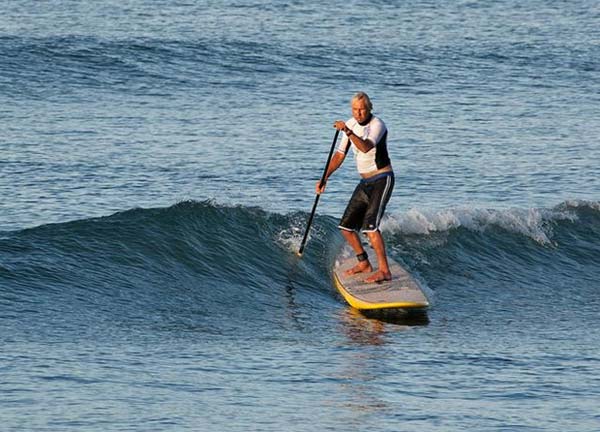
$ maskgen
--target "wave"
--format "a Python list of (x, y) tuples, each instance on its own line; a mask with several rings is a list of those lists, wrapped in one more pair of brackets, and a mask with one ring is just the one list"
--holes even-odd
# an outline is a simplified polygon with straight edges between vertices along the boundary
[[(287, 55), (277, 45), (243, 40), (223, 40), (215, 41), (208, 39), (185, 40), (142, 37), (118, 39), (107, 39), (94, 36), (64, 35), (62, 36), (34, 37), (5, 36), (0, 38), (0, 53), (5, 60), (2, 67), (4, 75), (10, 79), (4, 83), (0, 80), (0, 86), (10, 86), (5, 93), (17, 92), (22, 95), (45, 96), (55, 93), (76, 92), (80, 89), (90, 88), (96, 90), (155, 95), (160, 91), (166, 94), (218, 86), (237, 87), (246, 85), (248, 74), (274, 74), (281, 72), (288, 62)], [(42, 87), (39, 94), (30, 89), (34, 83)]]
[[(549, 259), (548, 265), (561, 261), (567, 253), (579, 264), (595, 264), (600, 253), (600, 202), (571, 200), (550, 208), (530, 208), (486, 209), (462, 207), (434, 210), (413, 208), (401, 214), (392, 214), (384, 221), (382, 229), (391, 239), (391, 247), (395, 249), (415, 266), (435, 260), (435, 255), (452, 254), (473, 262), (480, 271), (489, 267), (479, 253), (483, 251), (509, 273), (514, 267), (514, 261), (525, 254), (528, 258), (526, 262), (537, 259)], [(550, 251), (554, 256), (548, 257)], [(431, 257), (431, 250), (435, 251)]]
[(600, 276), (600, 207), (598, 202), (580, 201), (568, 201), (549, 209), (450, 209), (435, 211), (413, 209), (401, 215), (392, 215), (385, 224), (393, 255), (400, 256), (411, 272), (418, 274), (436, 294), (435, 307), (457, 319), (494, 323), (494, 319), (506, 320), (506, 316), (525, 317), (542, 322), (559, 317), (568, 317), (575, 322), (579, 313), (593, 313), (600, 303), (597, 281)]
[[(290, 80), (310, 78), (332, 84), (337, 83), (343, 78), (352, 81), (359, 79), (353, 71), (340, 72), (339, 66), (350, 54), (359, 59), (366, 57), (380, 58), (381, 62), (360, 62), (361, 80), (366, 76), (381, 80), (383, 75), (389, 86), (405, 86), (410, 91), (411, 84), (439, 83), (439, 74), (423, 69), (422, 64), (429, 62), (451, 66), (459, 59), (473, 65), (472, 72), (482, 71), (489, 75), (487, 64), (504, 64), (508, 62), (515, 67), (534, 67), (544, 72), (572, 69), (587, 73), (598, 70), (597, 57), (593, 51), (562, 46), (548, 47), (548, 52), (540, 54), (535, 46), (524, 47), (519, 43), (451, 45), (414, 45), (400, 46), (383, 44), (373, 52), (373, 47), (363, 48), (340, 46), (335, 51), (328, 45), (301, 39), (274, 39), (266, 35), (250, 40), (236, 35), (207, 33), (201, 36), (161, 38), (144, 36), (115, 38), (107, 36), (69, 34), (32, 37), (11, 35), (0, 37), (0, 55), (3, 59), (2, 69), (5, 80), (0, 79), (0, 94), (18, 94), (26, 97), (43, 98), (90, 89), (97, 91), (136, 94), (168, 95), (202, 89), (220, 87), (236, 89), (254, 88), (264, 83), (286, 85)], [(330, 28), (314, 29), (326, 34)]]
[[(46, 322), (69, 316), (85, 320), (110, 320), (166, 326), (173, 322), (190, 323), (215, 332), (214, 319), (257, 326), (285, 325), (283, 310), (288, 310), (291, 301), (310, 321), (323, 310), (334, 310), (343, 304), (334, 292), (330, 280), (330, 266), (343, 244), (333, 217), (320, 215), (316, 217), (307, 248), (301, 260), (295, 255), (308, 218), (305, 213), (278, 214), (251, 207), (218, 205), (213, 202), (185, 201), (167, 208), (133, 209), (105, 217), (48, 225), (0, 234), (0, 298), (5, 310), (3, 319), (17, 324), (25, 313)], [(387, 217), (383, 229), (390, 255), (399, 260), (437, 296), (452, 291), (454, 299), (469, 295), (483, 302), (488, 300), (499, 284), (527, 285), (531, 295), (547, 293), (548, 286), (562, 286), (577, 279), (579, 292), (585, 292), (582, 281), (596, 281), (600, 251), (600, 203), (571, 200), (550, 209), (519, 209), (491, 210), (458, 208), (434, 211), (414, 209)]]
[(470, 230), (480, 232), (487, 229), (496, 228), (523, 235), (541, 244), (552, 244), (552, 226), (557, 223), (566, 222), (575, 222), (588, 213), (600, 211), (600, 203), (580, 200), (571, 200), (549, 209), (539, 208), (532, 208), (528, 209), (514, 208), (500, 210), (463, 207), (452, 208), (443, 210), (411, 209), (401, 215), (393, 215), (386, 220), (383, 229), (404, 234), (428, 234), (447, 231), (461, 227)]
[(168, 208), (134, 209), (105, 217), (41, 226), (20, 231), (0, 233), (0, 298), (7, 308), (3, 318), (19, 322), (23, 312), (44, 316), (42, 322), (62, 316), (82, 316), (88, 319), (112, 320), (116, 316), (129, 322), (201, 321), (211, 328), (214, 319), (271, 323), (278, 315), (272, 312), (281, 307), (290, 289), (303, 291), (309, 302), (333, 302), (327, 278), (327, 266), (321, 258), (328, 239), (335, 231), (326, 218), (317, 217), (311, 248), (300, 262), (290, 248), (305, 219), (303, 214), (283, 216), (266, 212), (258, 208), (221, 206), (210, 202), (189, 202), (180, 203)]

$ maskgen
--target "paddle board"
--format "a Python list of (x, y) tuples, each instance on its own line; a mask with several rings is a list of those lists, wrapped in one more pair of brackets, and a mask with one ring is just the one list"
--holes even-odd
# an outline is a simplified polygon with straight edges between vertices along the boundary
[[(333, 270), (333, 277), (336, 288), (351, 306), (360, 310), (383, 310), (390, 309), (423, 310), (427, 309), (430, 303), (419, 283), (398, 263), (388, 257), (388, 262), (392, 276), (392, 280), (388, 282), (376, 283), (365, 283), (364, 280), (370, 275), (366, 273), (360, 273), (353, 275), (347, 275), (346, 271), (356, 265), (357, 261), (351, 250), (345, 248), (336, 259)], [(376, 260), (375, 256), (370, 256), (371, 261), (375, 266)]]

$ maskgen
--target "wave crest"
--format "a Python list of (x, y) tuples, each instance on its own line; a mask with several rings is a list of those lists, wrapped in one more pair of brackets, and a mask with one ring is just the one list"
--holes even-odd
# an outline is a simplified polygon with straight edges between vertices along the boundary
[(406, 235), (426, 235), (439, 232), (445, 232), (461, 228), (477, 232), (482, 232), (492, 228), (499, 228), (507, 231), (525, 236), (543, 245), (552, 244), (552, 228), (553, 224), (563, 221), (573, 222), (578, 220), (581, 211), (600, 211), (600, 202), (578, 201), (574, 200), (565, 202), (553, 208), (535, 208), (523, 209), (519, 208), (497, 209), (487, 209), (468, 207), (460, 207), (437, 210), (411, 208), (405, 213), (389, 215), (383, 222), (382, 229), (389, 232)]

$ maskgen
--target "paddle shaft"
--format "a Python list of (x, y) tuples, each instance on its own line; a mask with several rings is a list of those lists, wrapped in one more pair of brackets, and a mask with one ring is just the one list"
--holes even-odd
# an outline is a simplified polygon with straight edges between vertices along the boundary
[[(312, 209), (311, 213), (308, 220), (306, 230), (299, 249), (298, 254), (300, 256), (302, 255), (308, 236), (310, 229), (316, 210), (320, 198), (320, 194), (316, 194), (315, 200)], [(319, 185), (319, 187), (322, 187), (326, 180), (327, 171), (333, 155), (335, 147), (340, 131), (336, 129), (336, 131), (331, 147)]]

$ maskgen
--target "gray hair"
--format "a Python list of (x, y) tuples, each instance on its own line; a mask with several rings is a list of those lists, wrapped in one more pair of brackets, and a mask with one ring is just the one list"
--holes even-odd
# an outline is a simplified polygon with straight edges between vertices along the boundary
[(371, 112), (373, 108), (372, 103), (368, 95), (364, 92), (360, 91), (355, 94), (351, 100), (351, 104), (356, 100), (363, 100), (366, 104), (367, 107)]

